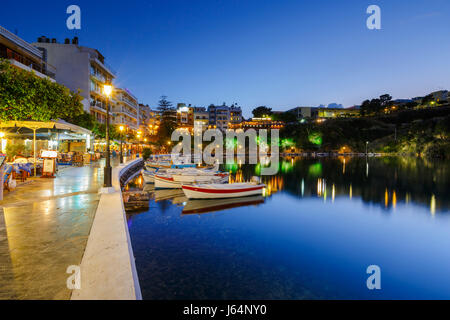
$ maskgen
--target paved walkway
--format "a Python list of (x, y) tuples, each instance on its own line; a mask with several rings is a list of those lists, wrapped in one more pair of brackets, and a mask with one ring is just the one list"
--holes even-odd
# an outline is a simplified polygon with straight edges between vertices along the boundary
[(67, 279), (70, 275), (66, 273), (67, 267), (71, 265), (80, 265), (94, 216), (100, 197), (98, 190), (103, 182), (103, 169), (98, 164), (84, 167), (70, 167), (61, 169), (56, 179), (46, 179), (36, 178), (29, 184), (19, 187), (9, 194), (5, 193), (4, 201), (0, 201), (0, 299), (70, 299), (71, 291), (66, 286)]

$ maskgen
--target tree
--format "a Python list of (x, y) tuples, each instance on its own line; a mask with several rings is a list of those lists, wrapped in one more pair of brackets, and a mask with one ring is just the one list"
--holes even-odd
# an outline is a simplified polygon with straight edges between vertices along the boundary
[(381, 99), (379, 99), (382, 106), (387, 106), (391, 102), (392, 98), (393, 97), (388, 94), (384, 94), (379, 97)]
[(70, 91), (67, 87), (43, 78), (38, 77), (32, 72), (23, 70), (12, 66), (9, 61), (0, 58), (0, 121), (23, 120), (46, 121), (60, 119), (67, 119), (74, 117), (83, 113), (82, 97), (77, 93)]
[(171, 102), (167, 100), (167, 96), (162, 95), (159, 101), (158, 110), (162, 111), (161, 112), (161, 121), (158, 132), (158, 138), (157, 143), (161, 146), (165, 146), (171, 138), (172, 133), (176, 128), (176, 114)]
[(434, 96), (431, 94), (430, 94), (426, 96), (422, 99), (422, 105), (428, 105), (432, 102), (434, 101)]
[(172, 104), (171, 102), (167, 100), (167, 96), (163, 95), (162, 95), (159, 101), (158, 108), (162, 113), (169, 111), (172, 109)]
[(272, 114), (272, 120), (278, 121), (282, 121), (286, 123), (292, 123), (297, 122), (297, 117), (295, 113), (291, 112), (282, 112), (284, 113), (276, 114)]
[(94, 116), (86, 112), (82, 112), (84, 113), (77, 115), (73, 115), (65, 119), (63, 119), (71, 123), (87, 129), (92, 131), (98, 123)]
[(379, 113), (383, 108), (383, 107), (382, 103), (380, 99), (373, 99), (371, 100), (366, 100), (362, 103), (360, 111), (363, 116), (372, 115)]
[(272, 109), (265, 106), (260, 106), (254, 109), (253, 109), (252, 113), (254, 117), (258, 118), (270, 116), (272, 113)]

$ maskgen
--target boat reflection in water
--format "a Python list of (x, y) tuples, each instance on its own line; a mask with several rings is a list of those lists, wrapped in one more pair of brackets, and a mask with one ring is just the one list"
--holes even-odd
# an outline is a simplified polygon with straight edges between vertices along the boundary
[[(186, 202), (187, 198), (185, 197), (183, 192), (182, 189), (158, 189), (154, 190), (154, 196), (155, 202), (157, 202), (165, 200), (172, 200), (172, 203), (176, 204)], [(180, 197), (183, 201), (179, 201)]]
[(182, 215), (195, 214), (199, 214), (220, 211), (233, 208), (248, 206), (256, 206), (260, 204), (264, 203), (264, 196), (251, 196), (249, 197), (245, 197), (222, 199), (194, 200), (189, 200), (182, 210)]

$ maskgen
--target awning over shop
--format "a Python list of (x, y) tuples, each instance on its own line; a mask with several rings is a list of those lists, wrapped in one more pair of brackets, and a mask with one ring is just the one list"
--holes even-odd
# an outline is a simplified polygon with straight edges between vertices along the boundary
[(89, 130), (62, 120), (56, 121), (41, 122), (37, 121), (14, 121), (0, 122), (0, 128), (8, 128), (15, 127), (24, 128), (28, 128), (32, 130), (45, 129), (53, 129), (66, 130), (70, 131), (74, 133), (92, 135), (92, 132)]
[[(25, 128), (33, 130), (33, 151), (34, 163), (36, 163), (36, 131), (40, 129), (44, 129), (59, 130), (69, 131), (73, 133), (87, 135), (89, 136), (93, 133), (89, 130), (62, 120), (56, 121), (49, 121), (45, 122), (37, 121), (12, 121), (0, 122), (0, 128)], [(36, 166), (34, 166), (34, 173), (36, 177)]]

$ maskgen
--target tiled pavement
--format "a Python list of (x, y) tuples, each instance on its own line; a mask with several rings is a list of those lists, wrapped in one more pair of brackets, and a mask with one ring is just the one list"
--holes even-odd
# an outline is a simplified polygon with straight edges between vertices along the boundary
[(6, 193), (3, 201), (0, 201), (0, 299), (70, 299), (71, 292), (66, 285), (67, 278), (71, 275), (66, 273), (67, 267), (71, 265), (80, 265), (100, 196), (97, 191), (101, 187), (103, 180), (103, 169), (96, 165), (82, 167), (73, 167), (61, 169), (56, 179), (35, 179), (29, 184), (19, 187), (10, 194)]

